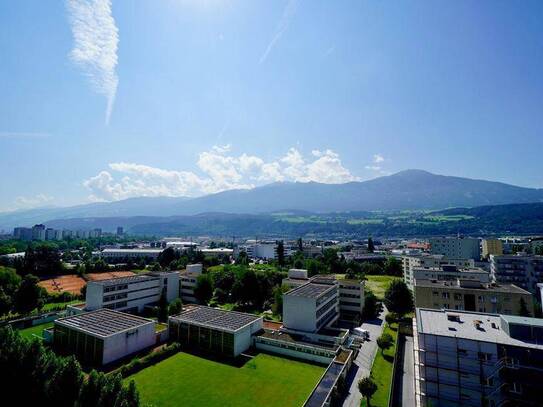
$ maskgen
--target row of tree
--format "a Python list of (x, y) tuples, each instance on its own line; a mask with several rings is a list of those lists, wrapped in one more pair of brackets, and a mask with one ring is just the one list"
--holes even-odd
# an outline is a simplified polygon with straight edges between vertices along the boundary
[(39, 279), (35, 276), (31, 274), (26, 275), (21, 278), (13, 269), (0, 266), (0, 315), (8, 314), (11, 311), (16, 313), (25, 314), (42, 307), (47, 298), (47, 294), (44, 289), (38, 286)]
[(78, 361), (73, 357), (59, 357), (52, 351), (44, 347), (40, 341), (23, 339), (17, 332), (8, 327), (2, 327), (0, 331), (0, 386), (2, 390), (2, 398), (22, 406), (31, 405), (40, 405), (60, 407), (139, 407), (139, 396), (133, 380), (128, 386), (124, 386), (120, 375), (107, 375), (93, 371), (85, 378)]

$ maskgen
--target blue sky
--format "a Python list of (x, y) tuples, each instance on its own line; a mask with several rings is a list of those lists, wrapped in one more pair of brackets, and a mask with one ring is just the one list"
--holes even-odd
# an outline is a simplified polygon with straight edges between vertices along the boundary
[(107, 0), (35, 1), (1, 1), (0, 6), (0, 170), (3, 176), (0, 192), (0, 211), (44, 205), (65, 205), (146, 195), (196, 195), (276, 181), (341, 182), (363, 180), (409, 168), (419, 168), (442, 174), (496, 180), (526, 186), (543, 187), (543, 25), (543, 4), (539, 1), (420, 1), (310, 1), (144, 0), (136, 1)]

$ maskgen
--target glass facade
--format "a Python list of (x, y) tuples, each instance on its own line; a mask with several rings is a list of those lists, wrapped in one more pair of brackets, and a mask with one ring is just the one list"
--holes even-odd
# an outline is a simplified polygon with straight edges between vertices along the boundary
[(57, 351), (67, 354), (74, 354), (81, 363), (96, 366), (101, 366), (103, 359), (103, 350), (104, 344), (103, 340), (76, 330), (70, 329), (59, 325), (55, 325), (54, 332), (54, 346)]
[(234, 334), (206, 327), (180, 322), (182, 323), (170, 323), (170, 339), (179, 342), (184, 346), (196, 348), (216, 353), (220, 353), (230, 356), (234, 356)]

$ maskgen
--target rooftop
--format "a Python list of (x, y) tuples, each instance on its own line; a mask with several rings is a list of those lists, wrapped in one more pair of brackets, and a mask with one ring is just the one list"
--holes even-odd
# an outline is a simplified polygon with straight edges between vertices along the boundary
[(140, 283), (148, 281), (158, 280), (157, 276), (146, 274), (139, 274), (141, 275), (136, 275), (116, 278), (104, 280), (97, 281), (93, 281), (93, 283), (102, 285), (106, 286), (122, 284), (136, 283)]
[(438, 310), (432, 309), (416, 308), (416, 320), (418, 333), (457, 338), (500, 344), (533, 348), (543, 350), (543, 343), (517, 339), (510, 336), (507, 332), (502, 329), (502, 321), (513, 324), (520, 323), (524, 325), (541, 326), (543, 321), (534, 318), (516, 317), (495, 314)]
[(307, 284), (297, 287), (287, 292), (285, 295), (296, 296), (311, 298), (317, 298), (319, 297), (329, 290), (335, 289), (333, 285), (312, 283), (307, 283)]
[(139, 327), (151, 323), (155, 324), (152, 320), (121, 312), (107, 309), (100, 309), (98, 310), (62, 318), (55, 320), (55, 325), (58, 325), (73, 329), (96, 336), (104, 338), (121, 332)]
[(530, 295), (529, 292), (519, 287), (512, 284), (492, 284), (480, 283), (480, 285), (475, 285), (474, 281), (461, 281), (460, 283), (457, 281), (418, 279), (415, 282), (415, 287), (447, 288), (454, 290), (476, 290), (488, 292), (514, 293)]
[(234, 332), (262, 318), (254, 315), (235, 311), (229, 311), (203, 306), (193, 306), (177, 315), (169, 317), (175, 321), (204, 326), (225, 331)]
[(120, 253), (139, 252), (158, 253), (162, 253), (163, 249), (153, 248), (134, 248), (130, 249), (112, 248), (107, 248), (102, 250), (102, 253), (115, 252), (115, 253), (120, 252)]

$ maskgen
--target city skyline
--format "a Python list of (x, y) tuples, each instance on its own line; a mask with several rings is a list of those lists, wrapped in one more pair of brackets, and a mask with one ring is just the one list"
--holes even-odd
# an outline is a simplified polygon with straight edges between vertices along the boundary
[(422, 2), (391, 4), (348, 2), (333, 6), (324, 2), (287, 1), (262, 4), (239, 1), (181, 1), (124, 3), (104, 1), (87, 2), (74, 0), (55, 4), (6, 2), (0, 5), (0, 47), (6, 60), (0, 67), (3, 97), (0, 103), (0, 170), (18, 175), (5, 178), (0, 196), (0, 211), (46, 206), (62, 206), (140, 196), (196, 196), (234, 188), (245, 188), (277, 181), (311, 181), (331, 183), (365, 180), (415, 167), (436, 173), (505, 182), (522, 186), (543, 187), (538, 154), (543, 146), (539, 108), (543, 94), (541, 4), (529, 1), (519, 7), (507, 2), (432, 4)]

